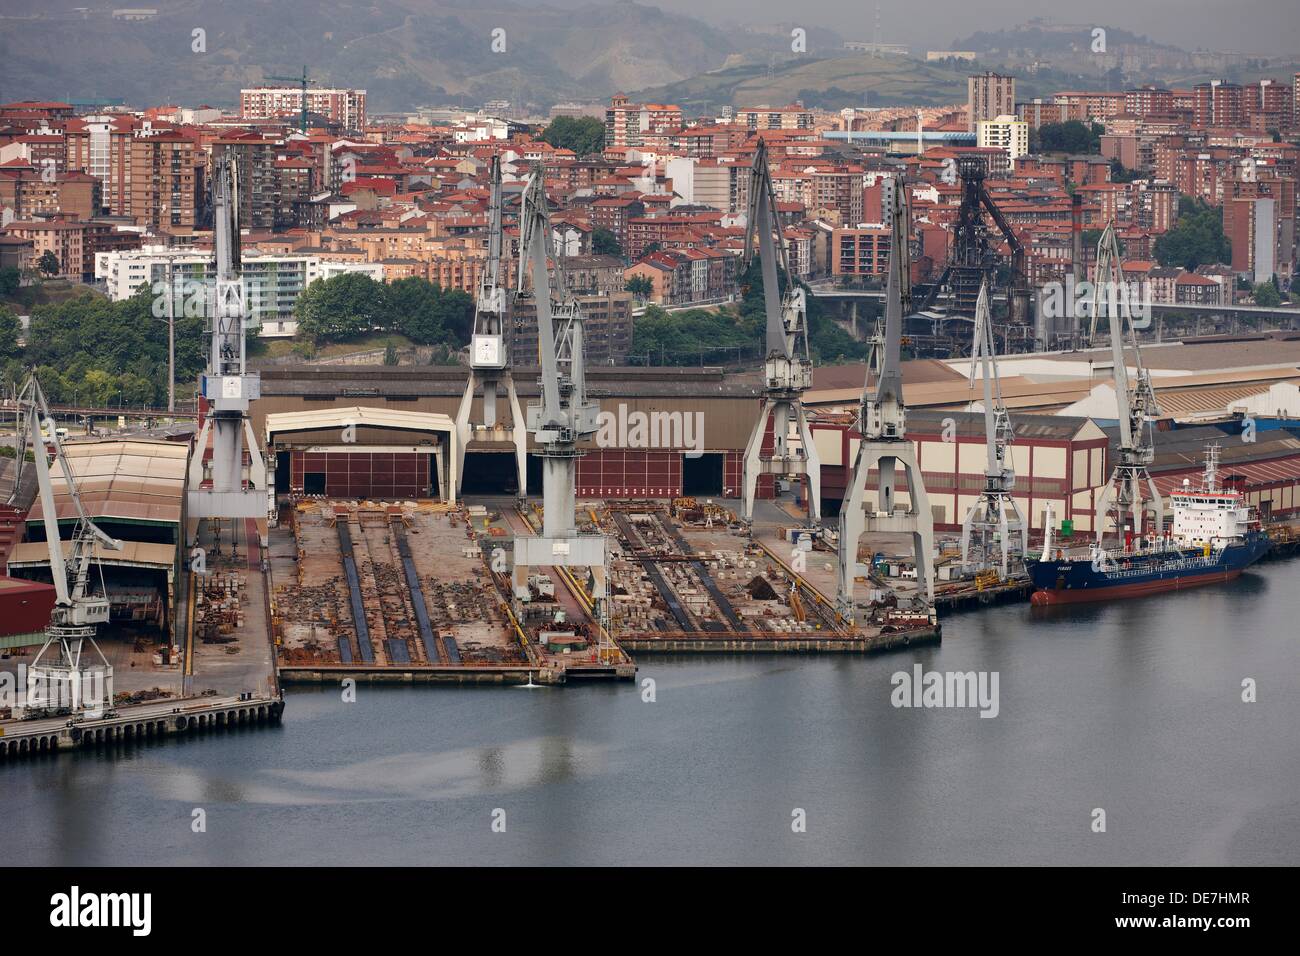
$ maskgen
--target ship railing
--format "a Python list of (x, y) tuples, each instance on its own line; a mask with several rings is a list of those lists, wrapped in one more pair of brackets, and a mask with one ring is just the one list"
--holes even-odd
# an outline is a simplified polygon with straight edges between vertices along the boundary
[[(1191, 570), (1213, 565), (1217, 559), (1213, 556), (1205, 556), (1191, 556), (1163, 565), (1158, 569), (1162, 572), (1172, 571)], [(1108, 578), (1126, 578), (1150, 575), (1153, 569), (1146, 566), (1126, 567), (1120, 566), (1105, 566), (1100, 569)]]

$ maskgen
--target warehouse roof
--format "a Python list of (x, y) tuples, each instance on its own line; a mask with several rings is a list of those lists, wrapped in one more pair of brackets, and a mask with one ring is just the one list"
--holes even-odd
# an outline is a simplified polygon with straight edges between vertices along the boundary
[(349, 406), (294, 412), (268, 414), (266, 418), (266, 435), (268, 443), (275, 434), (299, 431), (311, 431), (336, 428), (340, 430), (349, 426), (398, 429), (406, 431), (451, 432), (454, 450), (455, 433), (454, 422), (445, 414), (406, 411), (380, 407), (360, 406)]
[[(103, 565), (138, 567), (161, 569), (174, 567), (177, 551), (174, 545), (168, 544), (128, 541), (123, 540), (120, 550), (109, 550), (96, 542), (93, 552), (93, 559)], [(16, 545), (9, 559), (10, 568), (49, 567), (49, 557), (47, 543), (42, 542), (27, 542)], [(72, 541), (62, 541), (62, 549), (66, 560), (71, 560)]]
[[(340, 366), (296, 365), (264, 369), (261, 373), (263, 397), (296, 396), (309, 400), (336, 401), (341, 398), (444, 396), (460, 397), (465, 389), (469, 369), (463, 366)], [(589, 366), (586, 373), (589, 395), (597, 399), (605, 395), (623, 397), (650, 396), (677, 397), (756, 397), (759, 393), (758, 373), (731, 373), (715, 367), (627, 367)], [(519, 396), (533, 397), (540, 394), (539, 368), (514, 366), (512, 373)]]
[[(83, 507), (89, 517), (148, 522), (180, 524), (189, 450), (188, 444), (160, 440), (128, 439), (63, 443), (64, 453), (76, 479)], [(75, 520), (77, 516), (60, 464), (56, 462), (50, 467), (57, 515), (60, 521)], [(44, 517), (38, 496), (27, 521), (38, 522)]]

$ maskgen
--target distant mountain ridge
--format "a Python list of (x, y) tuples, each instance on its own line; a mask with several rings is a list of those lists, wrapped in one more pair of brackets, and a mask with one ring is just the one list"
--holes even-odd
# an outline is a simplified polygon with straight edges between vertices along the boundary
[[(112, 18), (107, 8), (82, 16), (71, 8), (26, 0), (7, 0), (8, 11), (0, 21), (0, 95), (3, 99), (120, 98), (135, 106), (172, 102), (230, 107), (237, 104), (239, 89), (274, 74), (294, 75), (306, 65), (312, 78), (324, 84), (368, 89), (370, 111), (405, 110), (428, 104), (506, 99), (543, 108), (564, 99), (604, 99), (616, 91), (670, 82), (720, 67), (739, 50), (728, 34), (694, 19), (628, 1), (566, 10), (513, 3), (507, 0), (228, 0), (214, 5), (190, 0), (149, 0), (159, 15), (139, 22)], [(196, 52), (195, 30), (203, 30), (203, 51)]]

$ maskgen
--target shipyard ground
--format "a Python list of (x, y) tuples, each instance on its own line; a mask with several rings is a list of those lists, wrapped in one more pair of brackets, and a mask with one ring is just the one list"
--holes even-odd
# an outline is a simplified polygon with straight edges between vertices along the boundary
[[(115, 741), (151, 738), (278, 721), (284, 706), (275, 673), (262, 554), (253, 522), (223, 523), (219, 530), (205, 521), (199, 528), (199, 543), (205, 552), (205, 574), (185, 574), (179, 583), (174, 645), (166, 645), (158, 635), (143, 635), (118, 627), (104, 628), (98, 643), (112, 669), (113, 708), (98, 718), (75, 718), (66, 715), (24, 720), (16, 718), (11, 707), (0, 712), (0, 758), (41, 754), (71, 747), (89, 747)], [(0, 662), (0, 669), (17, 689), (24, 665), (30, 665), (37, 649), (25, 648)]]

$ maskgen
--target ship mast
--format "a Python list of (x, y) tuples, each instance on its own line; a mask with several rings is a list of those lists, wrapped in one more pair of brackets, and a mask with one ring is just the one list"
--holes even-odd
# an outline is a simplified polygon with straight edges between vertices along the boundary
[[(1091, 301), (1090, 341), (1095, 336), (1099, 318), (1104, 314), (1109, 325), (1120, 437), (1117, 462), (1110, 478), (1097, 500), (1096, 519), (1096, 542), (1101, 547), (1107, 517), (1113, 515), (1116, 530), (1122, 535), (1131, 516), (1130, 529), (1135, 539), (1142, 536), (1144, 508), (1143, 485), (1150, 491), (1146, 504), (1153, 513), (1157, 538), (1163, 536), (1163, 502), (1147, 467), (1154, 459), (1151, 422), (1160, 412), (1148, 371), (1143, 367), (1137, 335), (1131, 320), (1131, 301), (1127, 292), (1114, 224), (1109, 222), (1098, 242), (1097, 266)], [(1135, 372), (1131, 383), (1124, 357), (1126, 316), (1128, 337), (1133, 351)]]

